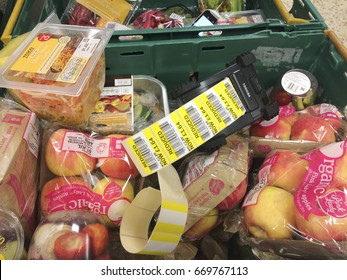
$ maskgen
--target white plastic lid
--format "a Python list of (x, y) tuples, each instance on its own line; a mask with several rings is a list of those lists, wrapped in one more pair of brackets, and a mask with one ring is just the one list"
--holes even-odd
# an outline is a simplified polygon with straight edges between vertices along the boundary
[[(62, 95), (79, 96), (89, 78), (113, 33), (113, 30), (107, 28), (103, 29), (81, 26), (47, 23), (39, 23), (30, 33), (28, 37), (24, 41), (9, 58), (0, 70), (0, 87), (8, 88), (41, 93), (50, 93)], [(25, 78), (33, 74), (39, 82), (34, 84), (32, 79)]]

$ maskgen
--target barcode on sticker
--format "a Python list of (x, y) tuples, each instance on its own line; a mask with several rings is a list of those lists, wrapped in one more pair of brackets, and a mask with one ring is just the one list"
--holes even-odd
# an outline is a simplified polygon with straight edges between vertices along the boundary
[(192, 105), (188, 107), (187, 106), (186, 111), (187, 113), (192, 120), (192, 121), (194, 125), (198, 131), (202, 139), (205, 141), (212, 136), (208, 126), (206, 124), (202, 116), (200, 115), (198, 110), (197, 109), (197, 108)]
[(300, 87), (300, 85), (296, 84), (291, 82), (288, 86), (288, 90), (289, 89), (294, 92), (298, 92), (301, 91), (299, 92), (305, 91), (305, 88), (304, 87)]
[(137, 147), (140, 151), (143, 157), (147, 163), (149, 168), (152, 170), (155, 170), (159, 168), (159, 164), (156, 159), (150, 148), (149, 144), (148, 146), (145, 139), (141, 137), (141, 135), (135, 138), (134, 137), (134, 142)]
[(244, 111), (242, 112), (246, 112), (246, 109), (240, 99), (236, 91), (232, 85), (231, 83), (226, 82), (225, 85), (228, 90), (231, 94), (234, 100), (235, 100), (234, 104), (237, 108), (238, 109)]
[(134, 135), (124, 140), (123, 145), (131, 157), (138, 168), (142, 176), (147, 176), (157, 171), (161, 168), (176, 161), (195, 149), (213, 137), (238, 118), (245, 114), (246, 110), (235, 90), (229, 78), (226, 78), (184, 105), (174, 111), (167, 116)]
[(232, 120), (228, 110), (226, 109), (224, 105), (215, 94), (211, 93), (207, 94), (207, 97), (218, 112), (220, 116), (226, 124), (232, 123), (231, 122)]
[(181, 140), (178, 136), (177, 133), (174, 128), (169, 121), (165, 121), (159, 125), (162, 131), (173, 148), (174, 151), (176, 156), (179, 157), (183, 156), (186, 152), (185, 146), (184, 145)]

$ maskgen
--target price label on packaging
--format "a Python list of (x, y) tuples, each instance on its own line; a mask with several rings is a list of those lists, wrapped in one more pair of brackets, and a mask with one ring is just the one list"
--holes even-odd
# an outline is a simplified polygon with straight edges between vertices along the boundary
[(240, 117), (245, 114), (246, 110), (235, 90), (230, 78), (226, 78), (159, 121), (123, 141), (123, 144), (128, 153), (132, 158), (142, 176), (147, 176), (176, 161), (195, 149), (213, 137)]
[(102, 18), (107, 21), (113, 21), (121, 23), (123, 23), (131, 9), (131, 4), (124, 0), (77, 0), (78, 3), (84, 6)]

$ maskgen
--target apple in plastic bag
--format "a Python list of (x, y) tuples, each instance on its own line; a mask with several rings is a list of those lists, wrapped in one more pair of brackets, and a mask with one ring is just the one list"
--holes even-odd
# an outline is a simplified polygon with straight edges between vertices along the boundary
[(292, 127), (291, 140), (303, 140), (317, 142), (336, 142), (335, 130), (328, 121), (323, 118), (311, 116), (306, 116), (302, 116), (294, 123)]
[(279, 110), (279, 114), (273, 118), (269, 120), (262, 120), (252, 125), (250, 129), (250, 135), (252, 136), (266, 138), (270, 139), (289, 140), (291, 135), (292, 127), (293, 123), (297, 120), (297, 115), (293, 106), (280, 106)]
[[(106, 137), (115, 139), (114, 150), (118, 150), (117, 151), (114, 156), (112, 156), (105, 158), (99, 158), (97, 165), (103, 173), (107, 176), (123, 180), (132, 179), (136, 178), (139, 174), (139, 172), (136, 167), (129, 155), (128, 155), (120, 142), (128, 136), (113, 134)], [(118, 145), (117, 143), (118, 140)]]
[(270, 166), (270, 171), (267, 177), (267, 184), (279, 187), (286, 190), (290, 192), (294, 192), (299, 186), (303, 178), (306, 173), (308, 168), (309, 162), (301, 157), (297, 152), (293, 151), (288, 151), (285, 150), (281, 151), (277, 151), (270, 155), (267, 159), (271, 156), (273, 161)]
[(217, 222), (218, 222), (219, 212), (217, 208), (213, 208), (204, 216), (199, 220), (191, 227), (184, 233), (184, 236), (192, 240), (200, 239), (216, 226)]
[[(65, 194), (64, 188), (75, 186), (75, 188), (80, 190), (84, 189), (86, 193), (87, 192), (91, 191), (91, 187), (83, 178), (76, 176), (72, 176), (68, 177), (57, 177), (52, 179), (45, 184), (42, 189), (40, 196), (40, 209), (42, 214), (45, 215), (60, 210), (65, 210), (67, 201), (73, 199), (68, 196), (64, 196)], [(88, 209), (86, 205), (85, 209)]]
[(89, 238), (91, 253), (93, 259), (99, 257), (97, 256), (107, 255), (108, 248), (109, 244), (109, 233), (107, 228), (103, 225), (99, 223), (92, 223), (94, 224), (89, 224), (85, 226), (82, 230), (82, 232), (87, 234)]
[(260, 192), (256, 204), (251, 204), (244, 206), (244, 219), (245, 225), (250, 234), (256, 238), (269, 239), (291, 239), (293, 236), (293, 228), (295, 228), (294, 207), (295, 209), (293, 194), (283, 189), (272, 186), (265, 186)]
[(247, 178), (245, 178), (237, 187), (233, 192), (217, 205), (217, 208), (220, 210), (225, 210), (232, 209), (238, 205), (242, 200), (246, 193), (247, 189)]
[(52, 133), (47, 143), (45, 151), (45, 158), (48, 169), (54, 174), (58, 176), (69, 176), (80, 175), (88, 172), (92, 172), (95, 168), (96, 163), (96, 159), (82, 152), (69, 150), (63, 152), (62, 147), (63, 144), (65, 133), (70, 130), (64, 129), (58, 129)]
[(105, 177), (96, 183), (93, 189), (93, 192), (102, 196), (102, 200), (103, 199), (112, 203), (108, 210), (107, 214), (103, 216), (105, 222), (108, 227), (114, 227), (116, 222), (120, 221), (126, 209), (134, 198), (134, 189), (132, 183), (128, 180), (123, 180), (110, 177)]
[(319, 241), (324, 242), (347, 241), (347, 194), (346, 189), (342, 190), (337, 188), (329, 188), (322, 197), (316, 199), (319, 209), (319, 213), (310, 213), (306, 219), (296, 207), (295, 212), (295, 218), (298, 230), (305, 236), (310, 239), (312, 238)]

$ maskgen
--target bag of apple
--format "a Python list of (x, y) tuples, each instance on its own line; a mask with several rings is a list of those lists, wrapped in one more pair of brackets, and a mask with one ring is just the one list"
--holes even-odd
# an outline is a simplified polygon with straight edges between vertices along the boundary
[(238, 206), (246, 193), (247, 187), (247, 180), (250, 161), (250, 152), (248, 148), (248, 142), (236, 135), (232, 135), (227, 138), (227, 144), (216, 151), (212, 153), (196, 153), (189, 156), (183, 161), (178, 170), (180, 175), (186, 196), (188, 200), (188, 217), (183, 237), (188, 240), (197, 240), (202, 238), (223, 221), (226, 214), (232, 209)]
[(44, 216), (50, 213), (65, 210), (85, 210), (102, 215), (108, 228), (119, 227), (124, 211), (134, 198), (134, 180), (140, 174), (120, 142), (129, 136), (118, 134), (111, 134), (104, 137), (94, 133), (89, 133), (61, 127), (51, 127), (45, 130), (43, 143), (40, 186), (40, 212)]
[(345, 132), (346, 128), (346, 119), (337, 107), (331, 104), (325, 103), (312, 105), (298, 112), (294, 106), (288, 105), (279, 107), (279, 115), (268, 121), (262, 120), (252, 125), (249, 130), (249, 134), (251, 138), (251, 147), (254, 151), (254, 155), (258, 157), (264, 157), (273, 150), (295, 150), (302, 153), (307, 152), (324, 144), (333, 142), (340, 141), (346, 138)]
[(261, 250), (274, 252), (279, 255), (291, 258), (322, 258), (327, 259), (346, 258), (347, 254), (346, 244), (347, 240), (347, 174), (345, 170), (347, 163), (347, 140), (338, 142), (330, 143), (302, 155), (292, 151), (276, 151), (265, 159), (258, 172), (258, 183), (247, 194), (243, 203), (243, 226), (240, 231), (246, 243)]

